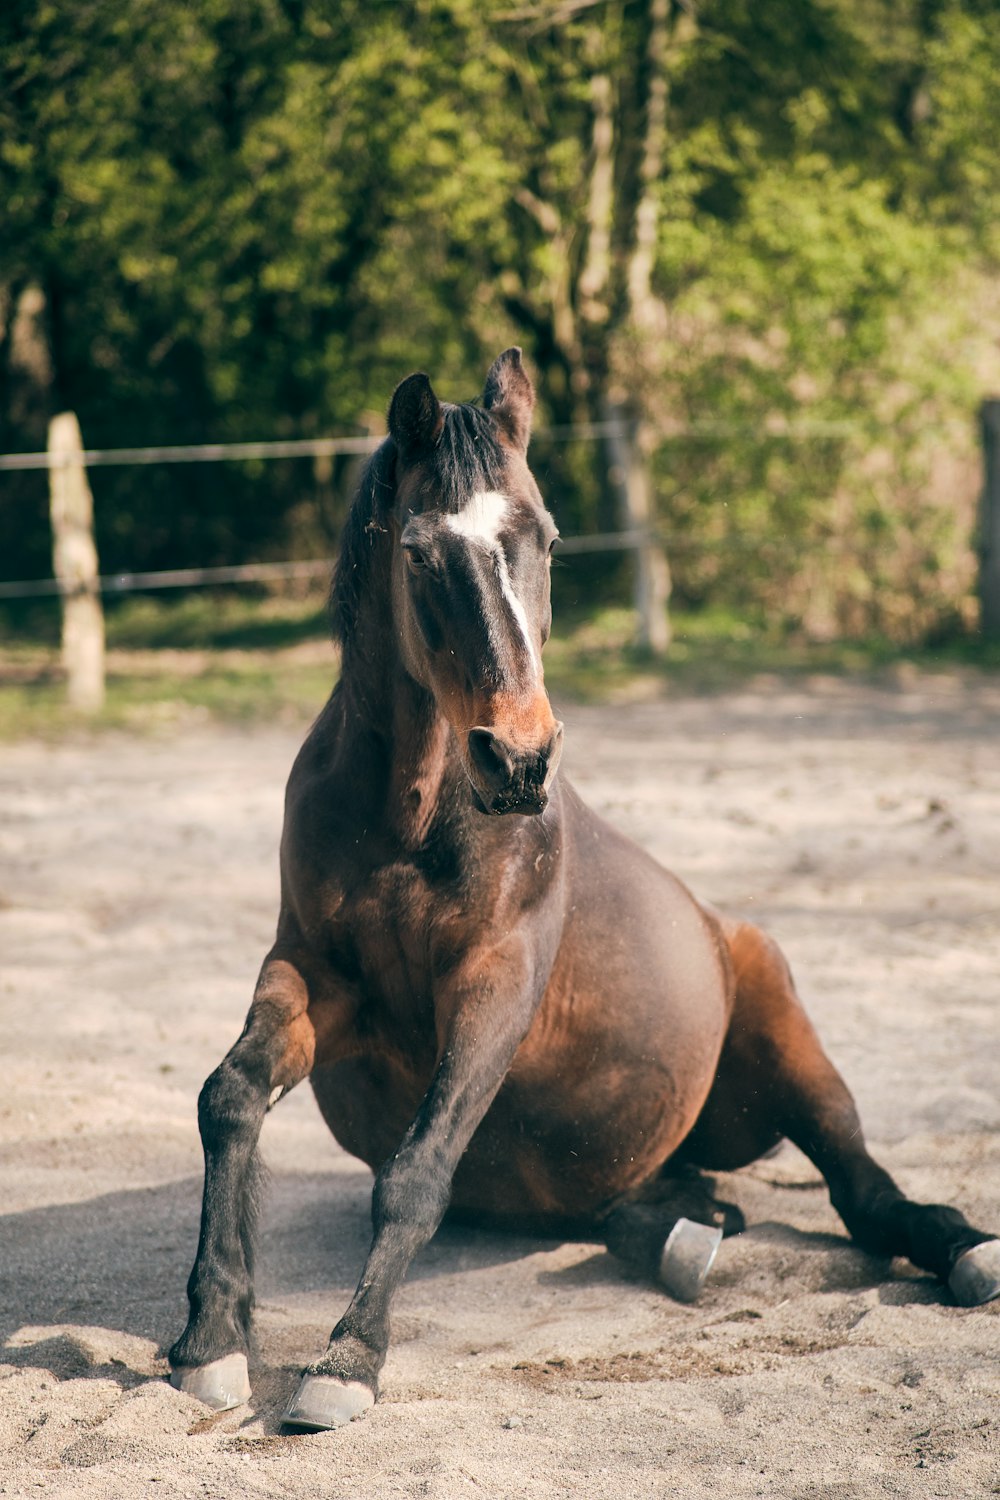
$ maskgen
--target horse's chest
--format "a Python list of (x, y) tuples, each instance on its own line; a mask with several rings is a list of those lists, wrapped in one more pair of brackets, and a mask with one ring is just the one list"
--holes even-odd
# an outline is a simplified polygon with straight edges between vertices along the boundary
[(329, 941), (333, 963), (345, 962), (356, 994), (356, 1042), (362, 1052), (401, 1053), (414, 1061), (432, 1060), (436, 1049), (435, 998), (436, 974), (441, 964), (440, 941), (455, 913), (412, 867), (391, 865), (373, 873), (359, 889), (345, 895), (330, 926)]

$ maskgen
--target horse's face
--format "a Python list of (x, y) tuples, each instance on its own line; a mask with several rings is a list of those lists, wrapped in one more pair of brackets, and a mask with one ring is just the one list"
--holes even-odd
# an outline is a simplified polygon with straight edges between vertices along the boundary
[(393, 576), (396, 621), (406, 670), (431, 692), (455, 733), (475, 805), (484, 813), (541, 813), (561, 754), (562, 725), (554, 719), (543, 683), (541, 654), (551, 623), (549, 566), (556, 531), (525, 460), (534, 395), (516, 349), (499, 356), (487, 378), (482, 408), (443, 408), (424, 375), (413, 375), (397, 389), (390, 409), (389, 428), (398, 452), (395, 552)]

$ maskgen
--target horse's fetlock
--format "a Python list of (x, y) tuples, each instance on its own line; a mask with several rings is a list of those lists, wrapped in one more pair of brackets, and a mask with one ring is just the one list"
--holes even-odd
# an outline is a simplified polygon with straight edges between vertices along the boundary
[(387, 1334), (380, 1347), (375, 1347), (356, 1333), (346, 1330), (343, 1321), (334, 1330), (327, 1349), (322, 1356), (307, 1367), (306, 1374), (331, 1377), (346, 1382), (358, 1382), (366, 1386), (377, 1396), (378, 1390), (378, 1375), (384, 1362), (388, 1339)]
[(234, 1353), (249, 1354), (248, 1329), (239, 1327), (230, 1319), (216, 1318), (209, 1320), (192, 1320), (168, 1353), (168, 1360), (173, 1368), (197, 1368)]

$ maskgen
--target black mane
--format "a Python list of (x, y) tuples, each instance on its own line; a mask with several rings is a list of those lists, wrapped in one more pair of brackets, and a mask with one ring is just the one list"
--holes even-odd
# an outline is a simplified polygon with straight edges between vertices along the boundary
[(334, 638), (345, 646), (352, 636), (360, 604), (370, 578), (377, 543), (386, 529), (386, 521), (395, 496), (396, 446), (390, 437), (382, 443), (366, 464), (343, 530), (339, 555), (332, 579), (329, 606)]
[(502, 485), (505, 466), (504, 451), (497, 437), (494, 420), (486, 411), (471, 403), (443, 407), (444, 423), (437, 443), (430, 457), (429, 466), (441, 508), (453, 513), (462, 509), (474, 491), (483, 489), (494, 490)]
[[(356, 626), (359, 608), (370, 582), (375, 559), (384, 551), (379, 544), (388, 531), (388, 519), (396, 494), (397, 447), (391, 436), (382, 443), (366, 465), (342, 533), (340, 552), (331, 587), (330, 608), (334, 637), (346, 646)], [(490, 414), (473, 404), (443, 405), (443, 426), (434, 448), (420, 458), (440, 508), (451, 513), (461, 509), (475, 490), (499, 488), (503, 481), (505, 457)]]

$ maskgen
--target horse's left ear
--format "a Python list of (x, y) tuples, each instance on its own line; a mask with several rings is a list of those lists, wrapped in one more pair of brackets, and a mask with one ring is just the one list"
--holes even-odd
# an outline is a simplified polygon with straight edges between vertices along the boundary
[(515, 345), (499, 355), (487, 375), (483, 395), (483, 406), (504, 426), (512, 440), (522, 453), (527, 450), (535, 401), (535, 392), (531, 381), (521, 363), (521, 349)]

